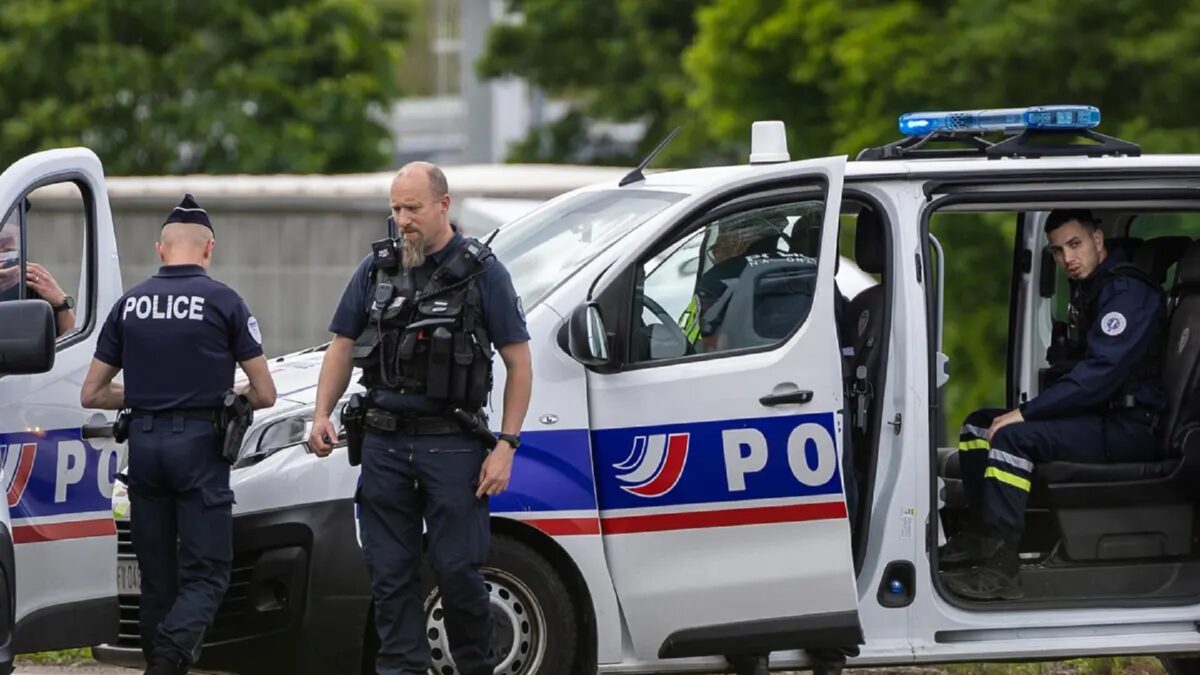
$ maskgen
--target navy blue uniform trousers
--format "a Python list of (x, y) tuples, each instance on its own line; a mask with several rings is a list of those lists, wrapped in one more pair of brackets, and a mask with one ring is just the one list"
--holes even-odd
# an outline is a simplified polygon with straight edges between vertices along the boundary
[(999, 533), (1015, 537), (1023, 530), (1024, 514), (1035, 464), (1057, 461), (1081, 463), (1134, 462), (1152, 461), (1156, 456), (1156, 442), (1150, 425), (1115, 412), (1107, 416), (1086, 416), (1015, 423), (1004, 427), (988, 442), (986, 433), (994, 419), (1006, 411), (1002, 409), (983, 409), (970, 413), (960, 430), (959, 455), (964, 487), (973, 515)]
[(489, 598), (480, 569), (487, 557), (490, 542), (489, 499), (474, 497), (485, 452), (479, 441), (462, 434), (420, 436), (384, 435), (368, 429), (363, 442), (361, 481), (358, 496), (362, 545), (373, 587), (376, 626), (381, 645), (376, 661), (377, 675), (426, 675), (431, 664), (421, 585), (422, 526), (425, 522), (430, 558), (442, 598), (448, 642), (457, 670), (461, 675), (489, 675), (493, 672), (492, 627)]
[(129, 431), (129, 484), (133, 544), (141, 574), (140, 627), (143, 652), (149, 660), (155, 655), (192, 664), (198, 656), (204, 632), (211, 623), (229, 584), (232, 556), (232, 506), (235, 500), (230, 485), (230, 466), (220, 458), (214, 422), (168, 414), (134, 418)]

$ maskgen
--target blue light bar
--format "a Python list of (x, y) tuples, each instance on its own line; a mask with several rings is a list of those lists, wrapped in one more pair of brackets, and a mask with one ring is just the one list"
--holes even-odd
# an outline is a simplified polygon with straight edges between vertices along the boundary
[(1000, 132), (1013, 133), (1028, 129), (1051, 130), (1078, 130), (1094, 128), (1100, 123), (1100, 110), (1092, 106), (1064, 105), (1053, 105), (1022, 108), (958, 111), (907, 113), (899, 117), (899, 129), (902, 134), (908, 136), (923, 136), (933, 133), (949, 133), (976, 134)]

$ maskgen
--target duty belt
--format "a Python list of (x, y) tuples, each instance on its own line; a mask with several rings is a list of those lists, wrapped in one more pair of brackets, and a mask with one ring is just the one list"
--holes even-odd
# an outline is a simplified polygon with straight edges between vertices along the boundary
[(219, 415), (219, 409), (215, 408), (174, 408), (176, 409), (155, 410), (133, 409), (130, 416), (134, 419), (139, 419), (149, 417), (160, 419), (172, 418), (177, 416), (189, 419), (195, 419), (216, 422)]
[(365, 413), (364, 424), (368, 429), (379, 432), (406, 435), (433, 435), (462, 433), (466, 430), (458, 421), (443, 417), (431, 416), (402, 415), (376, 408), (372, 408)]

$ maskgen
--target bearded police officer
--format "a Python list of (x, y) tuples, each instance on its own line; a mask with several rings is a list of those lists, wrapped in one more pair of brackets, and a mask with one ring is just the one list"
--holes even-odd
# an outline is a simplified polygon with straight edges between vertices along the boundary
[(983, 410), (968, 415), (960, 435), (959, 456), (972, 518), (963, 533), (950, 539), (938, 552), (942, 566), (977, 565), (964, 575), (947, 579), (947, 588), (972, 599), (1015, 599), (1023, 596), (1018, 577), (1018, 547), (1033, 471), (1038, 463), (1057, 461), (1088, 463), (1152, 461), (1156, 453), (1154, 425), (1165, 404), (1165, 395), (1158, 381), (1166, 316), (1164, 292), (1156, 281), (1135, 265), (1128, 263), (1120, 250), (1106, 248), (1103, 233), (1089, 210), (1069, 210), (1050, 213), (1045, 228), (1054, 258), (1070, 279), (1071, 292), (1065, 343), (1052, 348), (1047, 360), (1062, 375), (1042, 389), (1040, 394), (1011, 411)]
[[(157, 248), (163, 264), (156, 275), (131, 289), (113, 307), (101, 331), (95, 355), (82, 389), (81, 402), (87, 408), (124, 409), (128, 417), (129, 477), (133, 544), (141, 574), (140, 630), (148, 675), (185, 674), (198, 657), (205, 629), (211, 623), (228, 586), (232, 556), (232, 494), (229, 481), (230, 466), (220, 455), (218, 422), (225, 395), (233, 387), (236, 363), (245, 371), (249, 382), (239, 390), (255, 409), (274, 405), (276, 391), (263, 354), (261, 333), (254, 317), (236, 292), (207, 275), (215, 242), (209, 217), (189, 193), (164, 222)], [(124, 369), (124, 386), (111, 381)]]
[[(361, 454), (360, 521), (363, 550), (373, 584), (376, 627), (381, 644), (375, 665), (379, 675), (425, 675), (431, 663), (419, 580), (424, 521), (431, 560), (444, 601), (446, 630), (457, 674), (490, 675), (494, 667), (489, 599), (480, 570), (490, 546), (488, 498), (506, 489), (532, 387), (531, 361), (523, 312), (508, 272), (483, 244), (458, 233), (447, 218), (451, 200), (443, 172), (431, 163), (415, 162), (400, 168), (390, 187), (391, 212), (401, 240), (380, 240), (354, 273), (329, 326), (334, 337), (324, 356), (310, 445), (319, 456), (327, 455), (337, 434), (329, 418), (356, 365), (362, 368), (362, 382), (368, 390)], [(507, 370), (501, 433), (493, 448), (467, 431), (478, 422), (491, 390), (492, 346), (498, 350)]]

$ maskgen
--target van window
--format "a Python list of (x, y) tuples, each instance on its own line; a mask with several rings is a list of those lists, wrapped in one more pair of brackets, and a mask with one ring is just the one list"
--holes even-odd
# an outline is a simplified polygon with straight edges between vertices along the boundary
[(1145, 213), (1134, 216), (1129, 228), (1129, 236), (1143, 240), (1164, 236), (1186, 236), (1194, 240), (1200, 237), (1200, 213)]
[[(70, 181), (40, 187), (10, 209), (0, 226), (0, 301), (20, 299), (43, 299), (56, 307), (55, 317), (59, 342), (80, 333), (86, 324), (90, 307), (87, 284), (87, 254), (89, 237), (87, 204), (78, 186)], [(25, 279), (19, 278), (22, 265), (25, 269)]]
[(536, 211), (523, 218), (501, 228), (490, 244), (491, 249), (510, 272), (516, 292), (527, 310), (535, 305), (559, 283), (638, 226), (685, 196), (680, 193), (626, 189), (583, 192)]
[(759, 208), (720, 218), (666, 246), (663, 253), (643, 264), (640, 292), (635, 295), (633, 341), (630, 352), (632, 361), (648, 361), (755, 348), (780, 342), (795, 331), (808, 317), (816, 282), (824, 208), (822, 200), (805, 200), (783, 205)]

